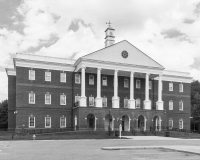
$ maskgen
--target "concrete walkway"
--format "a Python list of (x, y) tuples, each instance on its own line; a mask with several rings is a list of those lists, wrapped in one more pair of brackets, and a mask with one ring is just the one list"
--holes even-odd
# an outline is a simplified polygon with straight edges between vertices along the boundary
[(125, 138), (135, 140), (180, 140), (180, 138), (167, 137), (155, 136), (122, 136), (122, 138)]
[[(166, 149), (174, 151), (182, 152), (186, 153), (190, 153), (200, 155), (200, 146), (196, 146), (180, 145), (162, 145), (158, 146), (126, 146), (104, 147), (100, 149), (105, 150), (127, 150), (144, 149)], [(199, 145), (200, 143), (200, 139), (184, 139), (169, 137), (150, 136), (121, 136), (124, 138), (129, 138), (126, 140), (141, 141), (160, 141), (178, 141), (182, 140), (187, 141), (199, 141)]]

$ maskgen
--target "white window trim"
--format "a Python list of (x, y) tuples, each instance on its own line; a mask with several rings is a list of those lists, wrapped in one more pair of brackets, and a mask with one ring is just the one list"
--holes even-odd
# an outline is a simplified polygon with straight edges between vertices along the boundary
[[(76, 75), (75, 73), (75, 82), (76, 84), (80, 84), (80, 74), (77, 73)], [(78, 74), (78, 78), (77, 77)], [(77, 82), (77, 80), (78, 80), (78, 81)]]
[[(94, 102), (94, 97), (90, 96), (89, 99), (89, 106), (94, 106), (95, 105)], [(90, 104), (90, 99), (93, 99), (93, 104)]]
[[(51, 81), (51, 72), (49, 71), (45, 71), (45, 81)], [(50, 73), (50, 79), (47, 79), (47, 74)]]
[[(35, 117), (31, 116), (29, 116), (29, 128), (35, 128)], [(30, 126), (30, 118), (34, 118), (34, 126)]]
[[(179, 122), (179, 129), (183, 129), (183, 119), (180, 119)], [(181, 128), (180, 125), (180, 120), (182, 122), (181, 124)]]
[[(128, 103), (128, 99), (126, 97), (124, 100), (124, 108), (128, 108), (129, 104)], [(125, 106), (125, 101), (127, 101), (127, 106)]]
[[(63, 72), (63, 73), (60, 73), (60, 81), (61, 83), (66, 83), (66, 73)], [(63, 79), (65, 79), (63, 80)], [(64, 78), (63, 78), (64, 77)]]
[[(183, 111), (183, 101), (181, 101), (183, 100), (179, 101), (179, 110)], [(180, 109), (180, 105), (181, 103), (181, 107)]]
[(170, 126), (169, 124), (169, 129), (172, 129), (173, 127), (173, 120), (171, 119), (170, 118), (168, 123), (171, 124), (169, 123), (171, 120), (172, 124), (171, 122), (172, 125)]
[[(33, 93), (32, 90), (30, 94), (29, 92), (29, 104), (35, 104), (35, 93)], [(31, 94), (33, 94), (34, 100), (34, 102), (31, 102), (30, 100)]]
[[(63, 95), (60, 95), (60, 105), (62, 105), (66, 105), (66, 95), (65, 94), (61, 94)], [(63, 104), (61, 102), (61, 97), (64, 96), (65, 98), (65, 102), (64, 100), (65, 103)]]
[[(102, 101), (102, 107), (107, 107), (107, 97), (103, 97)], [(103, 100), (103, 99), (105, 99), (105, 103)], [(105, 106), (103, 106), (104, 102), (105, 104)]]
[[(183, 92), (183, 84), (179, 84), (179, 92)], [(181, 88), (181, 86), (182, 86), (182, 87)]]
[[(107, 77), (104, 76), (103, 78), (102, 76), (102, 86), (107, 86)], [(105, 81), (103, 79), (106, 78), (106, 84), (103, 83)]]
[[(94, 75), (89, 75), (89, 85), (94, 85), (94, 79)], [(91, 80), (90, 81), (90, 77), (93, 77)]]
[[(141, 81), (140, 80), (136, 80), (136, 88), (139, 89), (141, 88)], [(137, 84), (139, 84), (137, 85)], [(138, 82), (138, 83), (137, 83)]]
[[(35, 80), (35, 70), (29, 70), (29, 80)], [(32, 71), (34, 74), (34, 76), (32, 78), (31, 73)]]
[[(66, 117), (60, 117), (60, 128), (66, 128)], [(64, 118), (65, 120), (65, 125), (63, 126), (61, 126), (61, 119)]]
[(173, 101), (171, 99), (169, 102), (169, 110), (173, 110)]
[[(129, 79), (128, 78), (124, 78), (124, 84), (124, 88), (129, 88)], [(127, 83), (125, 83), (125, 82), (127, 79)], [(128, 85), (125, 85), (126, 84)]]
[[(138, 98), (137, 97), (135, 104), (136, 102), (136, 108), (140, 108), (141, 102), (142, 101)], [(137, 101), (139, 101), (139, 107), (137, 107)]]
[(169, 84), (169, 91), (173, 91), (173, 83), (171, 81)]
[(149, 81), (149, 89), (152, 89), (152, 81)]
[[(51, 117), (45, 117), (45, 128), (51, 128)], [(50, 118), (50, 126), (46, 126), (46, 118)]]
[[(47, 93), (46, 95), (45, 93), (45, 104), (47, 105), (51, 105), (51, 94)], [(47, 103), (47, 101), (46, 96), (49, 95), (50, 95), (50, 103)]]

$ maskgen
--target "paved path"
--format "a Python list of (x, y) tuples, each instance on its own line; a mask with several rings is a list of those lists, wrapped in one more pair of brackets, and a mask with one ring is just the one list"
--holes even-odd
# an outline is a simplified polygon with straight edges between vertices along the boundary
[(134, 140), (159, 140), (157, 141), (164, 140), (169, 140), (167, 141), (176, 140), (186, 140), (184, 139), (170, 137), (166, 137), (154, 136), (123, 136), (121, 137), (126, 138)]
[[(188, 153), (200, 153), (200, 140), (179, 139), (175, 138), (162, 137), (158, 137), (152, 136), (153, 137), (143, 136), (141, 137), (137, 136), (130, 139), (109, 139), (87, 140), (51, 140), (11, 141), (0, 141), (0, 160), (38, 160), (36, 159), (43, 160), (81, 160), (103, 160), (101, 159), (112, 160), (137, 159), (163, 159), (167, 160), (184, 159), (199, 160), (200, 156)], [(179, 149), (186, 152), (177, 152), (162, 150), (154, 149), (160, 147), (174, 149)], [(101, 150), (106, 147), (117, 148), (123, 148), (126, 150)], [(134, 147), (140, 150), (130, 150), (134, 148)], [(143, 149), (148, 147), (149, 148), (144, 151)]]

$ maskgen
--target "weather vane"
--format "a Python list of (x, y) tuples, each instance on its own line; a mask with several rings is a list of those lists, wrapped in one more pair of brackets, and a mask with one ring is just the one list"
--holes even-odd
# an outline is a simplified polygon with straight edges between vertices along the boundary
[(105, 23), (109, 25), (109, 27), (111, 27), (111, 23), (109, 19), (109, 22), (107, 22)]

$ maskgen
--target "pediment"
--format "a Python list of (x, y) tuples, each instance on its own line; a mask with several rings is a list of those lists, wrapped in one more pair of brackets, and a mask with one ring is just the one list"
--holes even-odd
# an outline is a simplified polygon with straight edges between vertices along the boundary
[(105, 62), (118, 63), (126, 65), (133, 65), (149, 67), (153, 67), (157, 68), (164, 69), (164, 67), (154, 60), (138, 49), (130, 43), (127, 41), (125, 40), (108, 47), (107, 47), (92, 53), (82, 57), (84, 59), (96, 60)]

